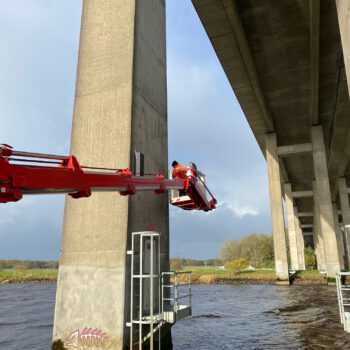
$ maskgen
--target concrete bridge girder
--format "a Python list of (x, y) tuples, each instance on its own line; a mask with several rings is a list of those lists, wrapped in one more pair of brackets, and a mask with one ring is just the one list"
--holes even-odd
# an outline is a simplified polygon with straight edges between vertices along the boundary
[[(293, 201), (299, 213), (302, 224), (314, 224), (314, 240), (320, 268), (326, 267), (330, 276), (340, 269), (335, 221), (332, 204), (339, 199), (338, 183), (339, 177), (350, 183), (350, 102), (349, 98), (350, 56), (350, 3), (346, 0), (328, 1), (316, 0), (308, 1), (294, 0), (286, 2), (230, 0), (192, 0), (198, 14), (264, 155), (269, 153), (265, 134), (275, 133), (279, 167), (279, 176), (282, 184), (291, 183)], [(318, 195), (301, 191), (309, 191), (315, 179)], [(275, 208), (277, 191), (273, 191), (270, 208)], [(281, 215), (278, 203), (277, 213), (272, 214), (272, 222), (276, 227), (276, 215)], [(320, 140), (324, 144), (321, 152), (314, 147)], [(274, 180), (269, 179), (270, 191)], [(281, 230), (278, 224), (273, 232)]]

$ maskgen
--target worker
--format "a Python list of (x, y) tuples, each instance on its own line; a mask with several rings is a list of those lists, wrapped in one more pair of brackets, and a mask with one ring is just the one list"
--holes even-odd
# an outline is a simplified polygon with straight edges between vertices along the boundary
[(172, 163), (173, 170), (177, 169), (178, 170), (185, 170), (188, 168), (180, 164), (179, 164), (175, 159)]
[[(188, 171), (188, 167), (186, 167), (180, 164), (175, 160), (172, 163), (173, 171), (173, 175), (172, 173), (173, 178), (184, 178), (186, 177), (186, 173), (184, 172), (179, 172), (182, 170)], [(185, 194), (187, 193), (183, 190), (179, 190), (179, 197), (187, 195)]]
[(172, 177), (175, 178), (185, 178), (186, 174), (185, 172), (188, 168), (180, 164), (175, 160), (172, 163), (173, 170), (172, 173)]

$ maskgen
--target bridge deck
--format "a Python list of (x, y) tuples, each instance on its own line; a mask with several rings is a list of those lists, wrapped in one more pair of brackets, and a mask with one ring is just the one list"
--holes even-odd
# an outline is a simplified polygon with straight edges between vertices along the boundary
[[(350, 150), (350, 104), (345, 72), (336, 5), (334, 1), (313, 1), (309, 7), (309, 1), (299, 0), (275, 1), (271, 0), (259, 1), (239, 0), (235, 1), (219, 0), (193, 0), (193, 3), (238, 100), (264, 155), (265, 145), (264, 134), (271, 132), (276, 132), (278, 146), (310, 143), (310, 126), (322, 124), (323, 128), (328, 164), (330, 184), (333, 200), (337, 198), (339, 177), (346, 177), (350, 180), (349, 154)], [(293, 191), (311, 190), (314, 176), (312, 152), (279, 158), (284, 182), (291, 182)], [(299, 212), (313, 211), (313, 199), (309, 197), (294, 199)], [(302, 217), (302, 224), (312, 224), (312, 217)]]

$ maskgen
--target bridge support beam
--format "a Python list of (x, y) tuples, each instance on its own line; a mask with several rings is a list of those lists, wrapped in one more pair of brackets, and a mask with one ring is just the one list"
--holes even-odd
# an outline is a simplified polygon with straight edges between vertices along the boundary
[[(350, 225), (350, 212), (349, 195), (347, 186), (345, 178), (340, 178), (339, 181), (339, 193), (341, 209), (341, 213), (343, 222), (343, 225)], [(346, 259), (348, 263), (349, 267), (350, 265), (350, 255), (349, 257), (350, 249), (350, 238), (346, 232), (344, 232), (344, 236), (346, 247), (347, 255)]]
[(313, 237), (314, 247), (314, 251), (316, 258), (316, 265), (318, 270), (320, 271), (321, 269), (321, 265), (319, 259), (319, 254), (318, 250), (319, 250), (318, 236), (316, 232), (317, 228), (314, 224)]
[(350, 97), (350, 20), (349, 22), (350, 14), (350, 2), (347, 0), (336, 0), (336, 2), (338, 17), (339, 27), (341, 36), (342, 48), (344, 59), (345, 68), (347, 79), (347, 83)]
[(321, 228), (320, 223), (320, 218), (318, 200), (318, 194), (316, 188), (316, 184), (313, 180), (314, 198), (314, 234), (316, 247), (315, 247), (317, 262), (317, 266), (319, 271), (326, 271), (325, 257), (325, 253), (324, 242)]
[(313, 158), (317, 198), (316, 205), (318, 206), (319, 214), (320, 226), (324, 243), (325, 255), (325, 260), (327, 275), (330, 277), (335, 277), (336, 272), (340, 272), (340, 267), (337, 243), (337, 239), (334, 226), (334, 220), (330, 189), (326, 156), (322, 126), (313, 126), (311, 129), (311, 136), (313, 152)]
[(268, 172), (269, 186), (270, 201), (272, 225), (275, 258), (276, 278), (282, 283), (289, 284), (289, 275), (286, 242), (282, 201), (281, 184), (279, 162), (277, 151), (277, 142), (275, 133), (265, 134), (266, 150), (266, 155)]
[(335, 229), (337, 240), (339, 259), (340, 269), (344, 269), (345, 267), (345, 255), (344, 242), (342, 232), (340, 228), (339, 221), (338, 211), (336, 203), (333, 203), (333, 213)]
[[(167, 114), (165, 28), (165, 0), (149, 0), (145, 1), (129, 0), (98, 1), (84, 0), (76, 88), (71, 145), (71, 151), (84, 165), (117, 168), (132, 167), (132, 158), (135, 149), (145, 154), (147, 172), (167, 174)], [(126, 198), (114, 193), (95, 193), (90, 198), (74, 200), (67, 197), (62, 238), (53, 335), (54, 342), (66, 341), (71, 335), (79, 342), (77, 331), (82, 331), (86, 326), (96, 332), (100, 331), (108, 337), (108, 345), (98, 344), (102, 348), (123, 349), (128, 342), (128, 329), (125, 323), (129, 321), (130, 289), (130, 259), (126, 254), (130, 246), (131, 232), (148, 230), (150, 225), (162, 234), (161, 263), (163, 271), (168, 269), (168, 201), (166, 195), (156, 196), (152, 193), (142, 193)]]
[(298, 248), (296, 224), (295, 219), (295, 215), (293, 203), (292, 192), (290, 183), (284, 184), (284, 189), (286, 209), (287, 217), (288, 231), (289, 249), (291, 264), (291, 270), (300, 270), (298, 255)]
[(297, 247), (298, 257), (299, 269), (301, 270), (305, 270), (305, 266), (304, 247), (305, 247), (303, 233), (301, 227), (300, 221), (297, 215), (297, 208), (295, 205), (294, 209), (295, 215), (295, 225), (296, 229)]

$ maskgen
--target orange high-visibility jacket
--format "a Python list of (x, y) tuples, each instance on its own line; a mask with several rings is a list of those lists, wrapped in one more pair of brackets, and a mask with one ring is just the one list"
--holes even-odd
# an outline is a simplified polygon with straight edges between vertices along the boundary
[(178, 163), (179, 164), (177, 164), (173, 167), (174, 171), (175, 169), (178, 170), (186, 170), (187, 168), (187, 167), (182, 165)]

